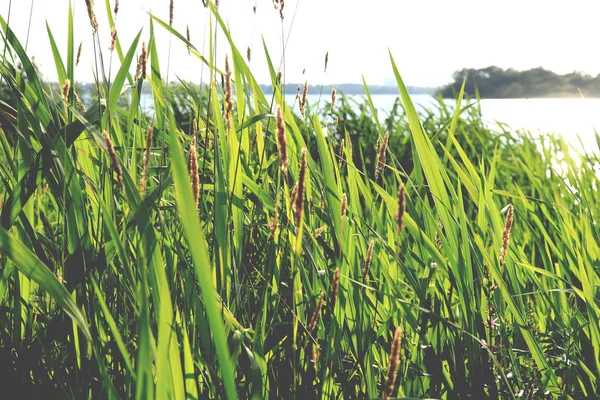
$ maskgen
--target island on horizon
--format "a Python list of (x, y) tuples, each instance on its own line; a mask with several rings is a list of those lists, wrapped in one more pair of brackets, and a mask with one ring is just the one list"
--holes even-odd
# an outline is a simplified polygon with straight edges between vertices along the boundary
[[(440, 87), (429, 87), (407, 86), (409, 94), (423, 94), (440, 95), (444, 98), (455, 98), (460, 91), (465, 76), (467, 77), (465, 85), (465, 96), (472, 98), (600, 98), (600, 75), (594, 76), (576, 71), (562, 75), (540, 67), (519, 71), (511, 68), (505, 69), (493, 65), (482, 69), (467, 68), (457, 71), (453, 74), (451, 83)], [(347, 95), (359, 95), (366, 94), (364, 85), (356, 83), (342, 83), (344, 84), (309, 85), (309, 93), (329, 93), (335, 86), (337, 91)], [(384, 85), (369, 85), (368, 89), (371, 95), (386, 94), (398, 94), (398, 88), (388, 82)], [(300, 83), (286, 83), (285, 88), (286, 95), (292, 95), (296, 93), (298, 86), (304, 86)], [(272, 93), (273, 87), (264, 83), (261, 87), (265, 93)]]

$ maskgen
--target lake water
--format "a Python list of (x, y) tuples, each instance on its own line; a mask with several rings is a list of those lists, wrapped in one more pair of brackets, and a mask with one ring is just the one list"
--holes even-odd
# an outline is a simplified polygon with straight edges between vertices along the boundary
[[(538, 135), (557, 133), (561, 135), (576, 148), (597, 152), (598, 148), (595, 137), (595, 128), (600, 128), (600, 99), (564, 98), (545, 98), (541, 99), (482, 99), (480, 103), (483, 118), (490, 128), (498, 131), (523, 129)], [(398, 97), (397, 95), (372, 95), (372, 100), (380, 116), (388, 115)], [(430, 109), (437, 104), (437, 100), (430, 95), (410, 95), (417, 110)], [(346, 96), (351, 100), (362, 104), (363, 95)], [(308, 101), (312, 104), (319, 101), (319, 95), (308, 95)], [(330, 101), (330, 96), (328, 92), (321, 97), (321, 104)], [(294, 104), (294, 95), (285, 96), (289, 104)], [(448, 105), (454, 106), (455, 100), (444, 100)]]
[[(595, 138), (595, 128), (600, 128), (600, 99), (566, 98), (542, 98), (540, 99), (484, 99), (480, 101), (480, 105), (483, 119), (491, 129), (498, 131), (509, 130), (527, 130), (536, 135), (541, 135), (553, 133), (559, 134), (576, 149), (591, 152), (600, 152)], [(388, 115), (398, 97), (392, 94), (372, 95), (373, 102), (378, 111), (380, 118)], [(418, 111), (425, 109), (436, 109), (437, 99), (430, 95), (418, 94), (411, 97)], [(330, 93), (322, 93), (324, 95), (308, 94), (308, 101), (311, 105), (320, 101), (323, 108), (330, 99)], [(150, 93), (144, 93), (142, 100), (142, 107), (151, 112), (152, 104)], [(364, 95), (348, 95), (348, 99), (357, 104), (363, 104)], [(298, 110), (294, 95), (286, 95), (286, 100), (289, 105), (294, 105), (294, 110)], [(444, 100), (452, 108), (456, 102), (452, 100)]]

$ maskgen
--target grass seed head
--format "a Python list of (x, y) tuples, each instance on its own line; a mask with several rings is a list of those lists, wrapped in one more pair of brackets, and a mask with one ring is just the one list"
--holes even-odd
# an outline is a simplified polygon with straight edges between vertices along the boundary
[(71, 83), (70, 79), (66, 79), (64, 84), (62, 88), (62, 98), (66, 101), (68, 101), (70, 89), (71, 87)]
[(153, 133), (152, 127), (149, 126), (147, 130), (146, 137), (146, 143), (143, 161), (144, 167), (141, 180), (140, 181), (140, 193), (143, 195), (145, 191), (146, 184), (149, 172), (150, 162), (151, 151), (152, 139), (152, 131)]
[(317, 343), (316, 345), (313, 345), (312, 354), (312, 359), (314, 366), (315, 373), (319, 372), (318, 371), (318, 362), (320, 354)]
[(329, 58), (329, 54), (327, 50), (325, 57), (324, 68), (324, 72), (328, 71), (327, 70)]
[(189, 156), (189, 172), (191, 181), (192, 191), (193, 191), (196, 208), (198, 207), (199, 201), (199, 195), (200, 191), (199, 184), (199, 175), (198, 160), (196, 140), (194, 136), (191, 144)]
[(383, 172), (384, 168), (385, 168), (386, 162), (387, 149), (389, 138), (389, 131), (386, 131), (385, 135), (384, 135), (383, 139), (378, 138), (377, 145), (376, 169), (375, 173), (375, 177), (377, 180), (378, 175)]
[(252, 52), (250, 46), (248, 46), (247, 49), (247, 58), (248, 62), (251, 62), (252, 56)]
[[(317, 238), (322, 235), (321, 234), (327, 230), (327, 226), (325, 225), (316, 229), (314, 235), (315, 233), (315, 238)], [(311, 198), (312, 200), (312, 197)]]
[(322, 291), (321, 291), (320, 295), (319, 300), (310, 320), (307, 331), (309, 336), (312, 335), (312, 334), (316, 327), (318, 320), (322, 307), (324, 299), (324, 295)]
[(402, 331), (400, 327), (396, 327), (391, 350), (389, 357), (388, 371), (386, 380), (384, 388), (384, 392), (383, 399), (388, 400), (392, 395), (394, 388), (396, 377), (396, 371), (398, 367), (400, 359), (400, 347), (401, 343)]
[(111, 40), (109, 48), (110, 51), (113, 51), (115, 48), (116, 40), (117, 36), (117, 32), (115, 27), (113, 26), (111, 29)]
[(79, 107), (81, 111), (86, 112), (87, 110), (85, 106), (78, 95), (74, 90), (73, 92), (74, 98), (78, 107)]
[(297, 186), (297, 193), (295, 199), (293, 208), (295, 214), (296, 226), (299, 227), (302, 220), (304, 207), (304, 201), (306, 186), (307, 159), (307, 153), (306, 148), (303, 148), (301, 154), (301, 162), (298, 181)]
[(93, 32), (95, 34), (98, 30), (98, 24), (96, 16), (94, 9), (94, 1), (92, 0), (85, 0), (87, 9), (88, 15)]
[(120, 187), (122, 192), (124, 192), (124, 186), (123, 173), (120, 165), (118, 161), (117, 155), (115, 150), (114, 145), (107, 131), (103, 131), (103, 135), (111, 162), (112, 166), (114, 170), (117, 174)]
[(142, 51), (138, 61), (137, 69), (136, 74), (137, 77), (142, 79), (146, 79), (146, 73), (147, 55), (146, 44), (144, 41), (142, 44)]
[(76, 58), (76, 67), (79, 64), (82, 51), (82, 42), (81, 41), (79, 46)]
[(337, 94), (336, 89), (335, 87), (332, 88), (331, 97), (331, 113), (334, 113), (335, 104), (336, 102), (336, 98)]
[(396, 216), (396, 220), (398, 228), (398, 235), (402, 232), (404, 224), (404, 216), (406, 209), (406, 196), (404, 184), (401, 181), (398, 188), (398, 211)]
[(366, 282), (370, 269), (372, 260), (372, 256), (374, 247), (374, 240), (371, 240), (368, 247), (367, 254), (364, 265), (363, 270), (363, 282)]
[[(190, 34), (189, 25), (186, 25), (186, 38), (189, 43), (190, 41)], [(189, 45), (186, 45), (188, 53), (188, 55), (191, 55), (191, 49)]]
[(115, 17), (118, 14), (119, 10), (119, 5), (120, 7), (119, 0), (116, 0), (115, 2), (114, 11)]
[(340, 274), (339, 268), (336, 268), (335, 272), (334, 273), (332, 284), (331, 297), (332, 311), (332, 313), (335, 308), (335, 304), (337, 299), (339, 290)]
[(287, 151), (287, 141), (285, 129), (285, 125), (282, 108), (278, 104), (276, 110), (277, 132), (277, 140), (279, 156), (281, 164), (281, 168), (285, 175), (287, 175), (289, 163)]
[(508, 207), (507, 214), (505, 222), (505, 226), (503, 229), (501, 238), (502, 240), (502, 246), (500, 252), (500, 263), (503, 265), (505, 262), (505, 258), (507, 254), (510, 241), (511, 231), (513, 223), (514, 213), (514, 209), (511, 203)]
[(342, 219), (346, 217), (347, 209), (347, 197), (346, 193), (343, 193), (341, 201), (341, 215)]
[(225, 65), (225, 93), (226, 109), (225, 114), (227, 130), (228, 131), (231, 129), (232, 123), (233, 97), (232, 91), (231, 76), (232, 72), (229, 64), (229, 60), (226, 54)]
[(174, 0), (170, 0), (169, 15), (169, 25), (171, 26), (173, 25), (174, 9)]
[(308, 83), (306, 80), (305, 82), (302, 95), (301, 100), (299, 104), (300, 106), (300, 110), (303, 118), (305, 118), (306, 103), (308, 91)]

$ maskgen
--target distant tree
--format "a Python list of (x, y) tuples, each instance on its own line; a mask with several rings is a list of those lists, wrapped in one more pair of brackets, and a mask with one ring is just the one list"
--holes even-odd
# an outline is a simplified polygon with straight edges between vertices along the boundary
[(504, 69), (494, 66), (490, 66), (482, 69), (463, 69), (453, 74), (453, 82), (441, 88), (440, 92), (443, 97), (454, 97), (460, 90), (464, 77), (467, 76), (467, 80), (464, 93), (473, 98), (477, 92), (481, 98), (550, 97), (578, 97), (582, 94), (587, 97), (600, 97), (600, 76), (593, 77), (588, 74), (575, 71), (564, 75), (560, 75), (540, 67), (524, 71), (517, 71), (513, 69)]

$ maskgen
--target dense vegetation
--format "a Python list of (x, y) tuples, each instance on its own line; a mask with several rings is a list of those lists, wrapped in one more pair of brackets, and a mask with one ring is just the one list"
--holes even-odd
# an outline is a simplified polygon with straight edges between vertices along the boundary
[[(227, 65), (210, 53), (200, 56), (194, 45), (156, 16), (150, 16), (150, 33), (141, 33), (122, 51), (117, 37), (115, 55), (122, 63), (112, 82), (98, 81), (99, 97), (82, 110), (68, 81), (76, 82), (75, 50), (71, 17), (66, 51), (53, 45), (61, 93), (43, 85), (27, 54), (1, 16), (0, 26), (9, 49), (0, 69), (10, 99), (1, 106), (7, 128), (0, 132), (1, 213), (0, 218), (0, 385), (17, 398), (376, 398), (380, 397), (487, 398), (590, 398), (600, 394), (599, 262), (600, 258), (598, 153), (572, 156), (569, 147), (558, 137), (535, 139), (526, 133), (490, 131), (482, 122), (477, 105), (463, 107), (460, 89), (456, 106), (417, 114), (392, 57), (389, 63), (398, 83), (399, 103), (385, 118), (375, 110), (369, 96), (358, 106), (338, 93), (336, 104), (286, 104), (267, 50), (274, 94), (264, 95), (211, 1), (206, 11), (217, 28), (207, 39), (213, 49), (217, 34), (230, 55)], [(212, 83), (201, 88), (167, 85), (158, 61), (154, 29), (171, 31), (175, 45), (190, 46), (191, 53), (205, 61)], [(155, 113), (146, 116), (139, 104), (144, 80), (151, 83)], [(135, 52), (141, 54), (136, 75), (132, 74)]]
[(576, 72), (561, 75), (540, 67), (524, 71), (519, 71), (512, 69), (504, 69), (494, 66), (481, 69), (465, 69), (455, 72), (453, 76), (453, 82), (440, 89), (444, 97), (453, 97), (459, 92), (466, 75), (467, 83), (465, 87), (465, 93), (472, 97), (478, 95), (482, 98), (525, 98), (548, 97), (600, 97), (600, 75), (594, 77), (584, 73)]

